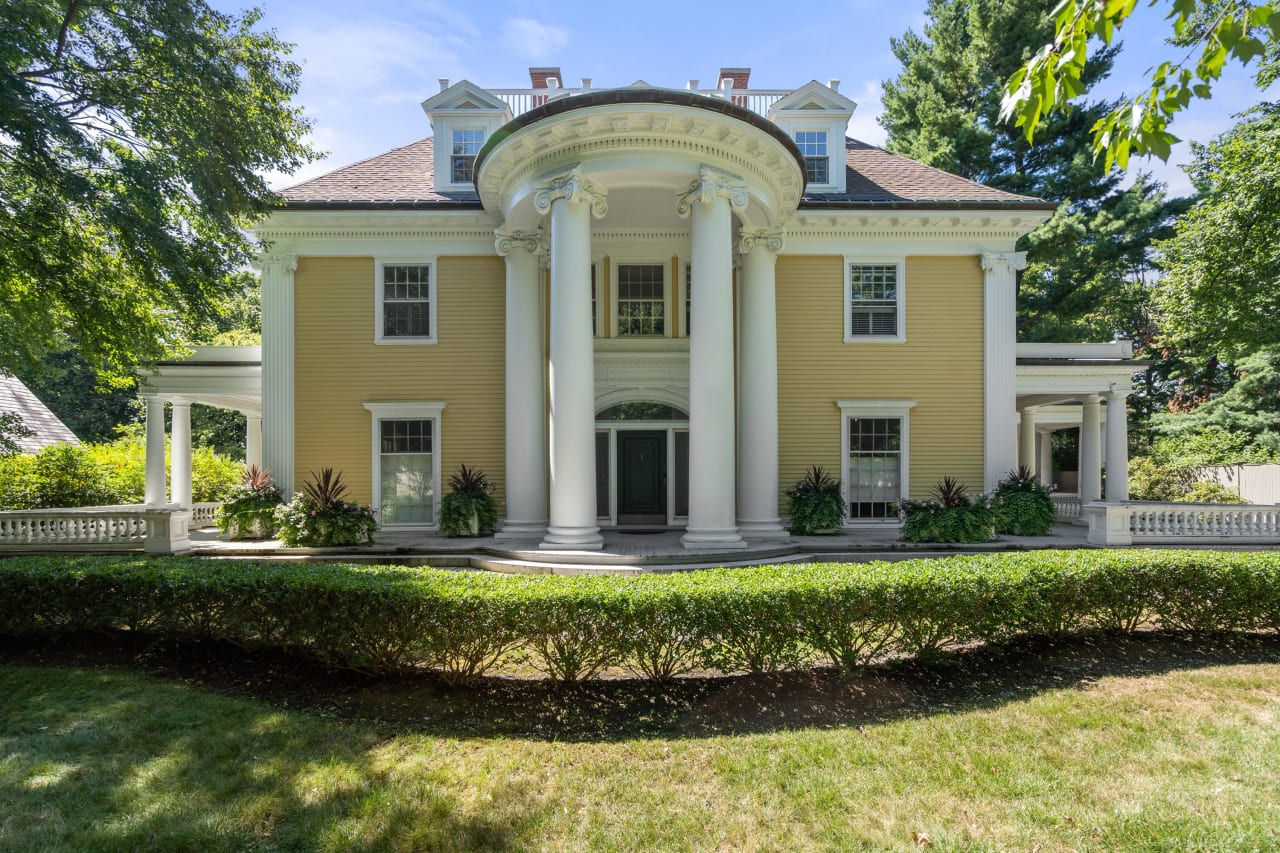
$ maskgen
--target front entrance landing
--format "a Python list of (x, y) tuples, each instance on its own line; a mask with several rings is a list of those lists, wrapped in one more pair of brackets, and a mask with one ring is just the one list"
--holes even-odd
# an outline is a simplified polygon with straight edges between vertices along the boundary
[(1009, 550), (1087, 547), (1085, 527), (1058, 523), (1050, 535), (1039, 537), (1003, 537), (992, 543), (977, 545), (912, 544), (899, 541), (897, 529), (860, 530), (827, 536), (796, 536), (784, 543), (758, 543), (731, 552), (692, 554), (681, 546), (679, 529), (647, 534), (605, 529), (603, 551), (540, 551), (537, 538), (524, 542), (483, 537), (472, 539), (447, 538), (407, 532), (379, 531), (372, 545), (349, 548), (285, 548), (277, 542), (230, 542), (218, 539), (214, 530), (192, 531), (192, 552), (200, 556), (293, 559), (321, 558), (542, 574), (641, 573), (802, 562), (864, 562), (874, 560), (896, 560)]

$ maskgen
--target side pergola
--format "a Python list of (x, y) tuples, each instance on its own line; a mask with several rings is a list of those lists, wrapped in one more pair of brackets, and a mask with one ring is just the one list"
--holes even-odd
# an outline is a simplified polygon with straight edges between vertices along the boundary
[(1128, 501), (1127, 397), (1132, 391), (1132, 374), (1139, 368), (1132, 359), (1132, 344), (1129, 340), (1098, 344), (1026, 343), (1017, 344), (1018, 464), (1037, 472), (1043, 484), (1052, 485), (1051, 438), (1055, 430), (1079, 427), (1080, 433), (1078, 496), (1081, 505), (1103, 500), (1103, 470), (1105, 465), (1107, 502)]
[[(187, 358), (157, 363), (155, 370), (142, 374), (142, 395), (146, 402), (146, 446), (144, 503), (148, 506), (175, 505), (184, 509), (192, 508), (192, 454), (190, 408), (193, 403), (240, 411), (246, 416), (246, 462), (251, 465), (262, 465), (262, 373), (261, 348), (257, 346), (198, 346)], [(164, 417), (166, 403), (172, 408), (169, 495), (166, 490)]]

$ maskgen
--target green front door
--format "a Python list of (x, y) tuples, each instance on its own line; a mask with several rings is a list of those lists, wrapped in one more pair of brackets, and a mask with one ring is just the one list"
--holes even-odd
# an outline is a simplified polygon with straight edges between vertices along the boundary
[(666, 445), (667, 433), (663, 431), (618, 431), (618, 525), (665, 525), (667, 521)]

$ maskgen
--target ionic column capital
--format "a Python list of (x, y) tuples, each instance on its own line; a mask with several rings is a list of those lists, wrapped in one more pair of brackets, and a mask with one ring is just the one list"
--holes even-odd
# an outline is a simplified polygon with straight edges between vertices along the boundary
[(546, 241), (542, 233), (538, 231), (530, 231), (499, 229), (495, 232), (495, 250), (497, 254), (505, 258), (514, 250), (522, 251), (541, 256), (546, 253)]
[(1011, 273), (1026, 269), (1026, 252), (1006, 252), (1004, 253), (984, 253), (981, 257), (981, 264), (984, 272), (996, 272), (1007, 271)]
[(267, 252), (258, 255), (254, 264), (263, 274), (272, 273), (294, 273), (297, 268), (298, 257), (296, 254)]
[(594, 218), (599, 219), (607, 214), (607, 190), (582, 174), (580, 166), (575, 166), (567, 171), (544, 180), (537, 185), (534, 200), (535, 210), (542, 214), (550, 212), (553, 202), (557, 200), (563, 200), (571, 204), (584, 204), (588, 205)]
[(785, 228), (743, 228), (740, 233), (739, 250), (744, 254), (748, 254), (758, 248), (763, 248), (773, 255), (777, 255), (783, 248), (785, 241)]
[(1122, 405), (1126, 404), (1127, 398), (1132, 392), (1132, 389), (1112, 389), (1105, 395), (1109, 405), (1112, 404), (1118, 404)]
[(729, 203), (731, 208), (740, 209), (746, 208), (748, 201), (745, 182), (737, 176), (704, 165), (700, 168), (699, 177), (692, 182), (687, 190), (677, 196), (677, 213), (682, 217), (688, 217), (696, 204), (710, 204), (724, 197)]

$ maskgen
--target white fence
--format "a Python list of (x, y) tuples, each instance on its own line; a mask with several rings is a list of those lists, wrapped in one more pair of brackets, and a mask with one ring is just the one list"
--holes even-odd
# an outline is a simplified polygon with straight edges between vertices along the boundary
[(1259, 505), (1280, 503), (1280, 464), (1242, 464), (1205, 467), (1199, 472), (1199, 476), (1219, 483), (1252, 504)]
[(1084, 506), (1082, 511), (1089, 525), (1088, 541), (1092, 544), (1107, 545), (1154, 544), (1280, 544), (1280, 506), (1135, 502), (1091, 503)]
[(217, 509), (221, 506), (221, 502), (198, 502), (192, 504), (191, 513), (190, 529), (194, 530), (207, 529), (215, 527), (215, 516)]
[(1062, 522), (1072, 522), (1081, 517), (1081, 504), (1079, 495), (1074, 493), (1055, 492), (1050, 495), (1054, 505), (1056, 520)]
[(191, 513), (175, 506), (155, 507), (129, 505), (62, 509), (49, 509), (0, 512), (0, 552), (73, 551), (142, 551), (155, 554), (183, 553), (190, 550), (189, 529)]

